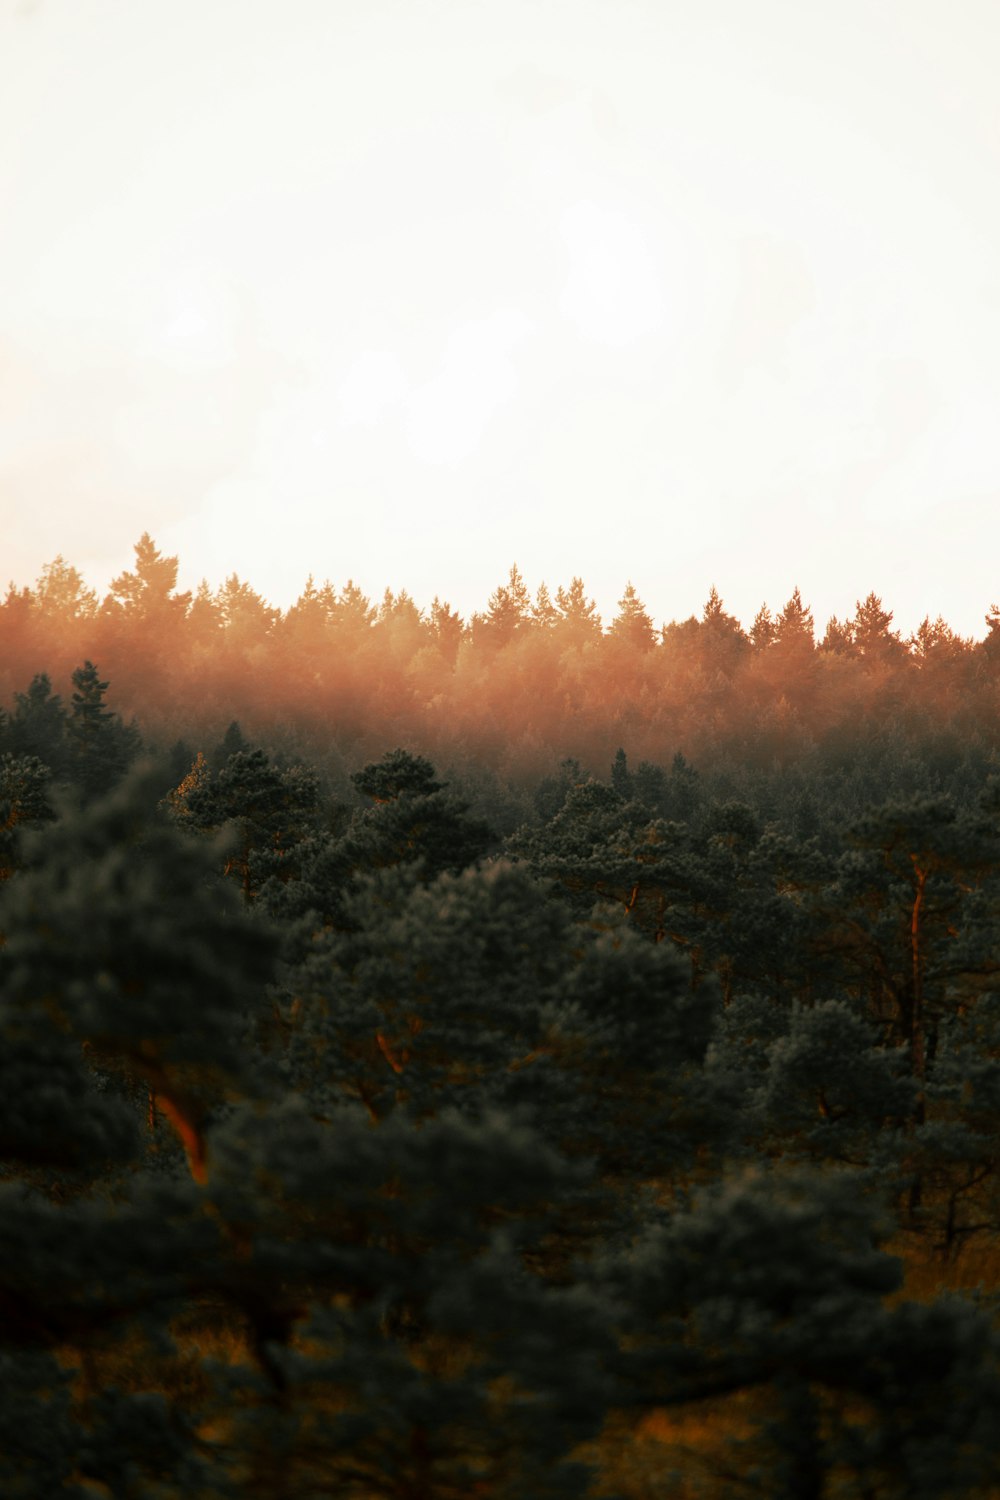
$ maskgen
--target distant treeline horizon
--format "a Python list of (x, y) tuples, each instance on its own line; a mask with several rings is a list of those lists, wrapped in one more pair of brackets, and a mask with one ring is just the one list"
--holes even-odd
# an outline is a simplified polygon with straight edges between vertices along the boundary
[(938, 615), (904, 638), (879, 594), (870, 593), (847, 619), (830, 618), (822, 635), (798, 588), (778, 612), (763, 606), (746, 629), (712, 588), (701, 614), (657, 628), (634, 587), (627, 584), (614, 617), (605, 623), (580, 577), (552, 592), (543, 583), (532, 596), (516, 566), (468, 620), (438, 597), (422, 610), (405, 589), (372, 601), (356, 585), (308, 584), (293, 606), (281, 611), (234, 573), (217, 590), (177, 591), (178, 558), (163, 555), (147, 532), (135, 546), (135, 565), (115, 579), (103, 600), (61, 555), (44, 568), (34, 587), (10, 587), (0, 606), (0, 705), (10, 705), (42, 673), (56, 693), (67, 693), (75, 670), (89, 660), (111, 684), (111, 707), (125, 719), (137, 718), (146, 744), (204, 743), (234, 719), (254, 739), (286, 755), (305, 757), (333, 776), (389, 744), (405, 744), (446, 764), (471, 763), (516, 784), (549, 773), (569, 755), (604, 771), (620, 747), (632, 762), (667, 763), (678, 753), (700, 763), (723, 753), (745, 765), (776, 769), (837, 743), (854, 755), (861, 736), (938, 734), (992, 754), (1000, 685), (1000, 607), (989, 606), (983, 640), (961, 636)]
[[(389, 611), (412, 608), (429, 624), (443, 611), (461, 623), (463, 631), (472, 632), (500, 614), (515, 614), (521, 623), (550, 626), (583, 613), (605, 634), (615, 633), (615, 626), (641, 613), (649, 621), (657, 645), (664, 643), (676, 628), (698, 618), (694, 613), (681, 620), (675, 616), (656, 627), (652, 615), (629, 579), (615, 613), (605, 620), (582, 577), (575, 576), (552, 591), (544, 579), (532, 594), (516, 561), (512, 563), (503, 581), (489, 595), (484, 608), (464, 614), (436, 592), (430, 604), (421, 604), (405, 587), (397, 591), (386, 585), (379, 600), (349, 577), (339, 590), (327, 575), (319, 585), (310, 571), (298, 596), (287, 608), (274, 603), (234, 570), (214, 589), (204, 576), (195, 589), (178, 591), (179, 557), (165, 557), (148, 531), (133, 545), (137, 568), (114, 577), (103, 596), (61, 552), (45, 565), (32, 586), (9, 579), (2, 607), (26, 603), (50, 611), (67, 611), (75, 618), (86, 618), (129, 605), (136, 577), (146, 583), (154, 582), (150, 565), (170, 571), (172, 597), (198, 612), (213, 604), (225, 616), (240, 605), (258, 608), (277, 621), (319, 601), (329, 609), (350, 608), (363, 601), (377, 619)], [(895, 612), (884, 608), (884, 596), (871, 589), (864, 600), (856, 599), (854, 616), (831, 614), (821, 636), (812, 610), (796, 584), (786, 604), (776, 611), (764, 600), (749, 624), (727, 609), (723, 611), (754, 643), (769, 644), (789, 608), (807, 613), (818, 649), (843, 650), (844, 636), (875, 604), (892, 622)], [(1000, 604), (992, 601), (984, 613), (985, 637), (954, 631), (941, 612), (926, 612), (915, 630), (893, 632), (909, 650), (918, 650), (929, 635), (937, 636), (941, 631), (970, 647), (982, 644), (1000, 625)], [(724, 597), (712, 583), (703, 611), (726, 605)]]

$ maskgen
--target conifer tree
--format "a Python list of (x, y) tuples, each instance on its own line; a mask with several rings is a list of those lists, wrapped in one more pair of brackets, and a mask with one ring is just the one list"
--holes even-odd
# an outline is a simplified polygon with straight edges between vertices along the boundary
[(191, 600), (190, 593), (179, 594), (175, 593), (179, 564), (178, 557), (164, 557), (149, 534), (145, 532), (134, 546), (135, 558), (134, 571), (125, 571), (112, 581), (108, 604), (121, 610), (126, 619), (156, 626), (164, 630), (176, 625), (184, 615)]
[(535, 600), (532, 606), (532, 619), (534, 623), (544, 629), (548, 629), (558, 621), (558, 612), (552, 601), (549, 589), (543, 580), (536, 592)]
[(481, 616), (480, 635), (495, 650), (506, 645), (525, 629), (532, 619), (531, 599), (522, 576), (515, 564), (511, 567), (507, 583), (499, 586), (490, 596), (486, 614)]
[[(882, 1250), (878, 1213), (859, 1191), (855, 1174), (768, 1173), (719, 1184), (697, 1197), (688, 1211), (660, 1211), (628, 1252), (608, 1256), (603, 1271), (620, 1285), (626, 1320), (621, 1370), (641, 1410), (651, 1402), (667, 1410), (744, 1391), (761, 1393), (757, 1472), (768, 1494), (790, 1500), (822, 1496), (836, 1480), (847, 1495), (977, 1495), (996, 1463), (997, 1440), (989, 1414), (999, 1395), (996, 1338), (983, 1314), (961, 1300), (887, 1305), (885, 1298), (900, 1286), (900, 1263)], [(746, 1467), (751, 1442), (745, 1436), (726, 1456), (729, 1474)]]
[(94, 590), (86, 586), (83, 577), (76, 568), (68, 564), (61, 554), (45, 565), (33, 591), (34, 604), (37, 609), (62, 624), (93, 619), (97, 612), (97, 597)]
[[(216, 831), (228, 826), (231, 836), (224, 871), (238, 879), (246, 902), (252, 900), (266, 879), (287, 880), (294, 871), (296, 852), (312, 832), (319, 798), (317, 775), (302, 766), (277, 769), (263, 750), (235, 750), (215, 775), (201, 756), (182, 783), (169, 794), (168, 801), (175, 817), (189, 830)], [(242, 740), (237, 723), (231, 724), (219, 752)]]
[(761, 605), (753, 621), (750, 631), (750, 639), (755, 651), (764, 651), (775, 639), (777, 627), (767, 603)]
[(855, 624), (850, 621), (842, 621), (833, 615), (828, 622), (824, 636), (820, 644), (820, 651), (844, 657), (852, 657), (857, 654), (855, 644)]
[(101, 681), (96, 667), (89, 660), (74, 671), (72, 678), (74, 689), (67, 729), (67, 736), (72, 756), (72, 774), (85, 796), (92, 796), (108, 791), (121, 777), (139, 750), (139, 735), (134, 726), (125, 726), (118, 716), (104, 706), (104, 697), (109, 685), (107, 681)]
[(726, 611), (717, 590), (713, 585), (703, 610), (698, 636), (699, 645), (708, 669), (714, 672), (720, 672), (727, 677), (733, 672), (746, 653), (748, 639), (736, 617)]
[(34, 861), (5, 887), (4, 923), (7, 936), (0, 962), (8, 1002), (27, 1017), (45, 1017), (56, 1038), (69, 1037), (99, 1066), (145, 1088), (182, 1139), (195, 1172), (203, 1171), (203, 1120), (226, 1083), (246, 1079), (248, 1062), (241, 1040), (259, 1002), (272, 944), (266, 933), (243, 922), (222, 890), (211, 890), (205, 900), (192, 900), (192, 891), (205, 881), (207, 852), (149, 813), (156, 774), (147, 770), (129, 780), (109, 798), (54, 826), (38, 845)]
[(557, 627), (561, 636), (571, 645), (580, 646), (599, 638), (601, 634), (601, 618), (597, 611), (595, 602), (586, 598), (585, 586), (581, 577), (574, 577), (567, 588), (557, 587), (555, 602), (558, 615)]
[(890, 630), (893, 614), (883, 608), (881, 599), (872, 590), (863, 602), (858, 601), (852, 626), (853, 642), (860, 656), (868, 662), (898, 665), (905, 653), (899, 634)]
[(464, 630), (463, 622), (457, 611), (453, 611), (449, 603), (435, 596), (431, 606), (430, 617), (430, 626), (433, 637), (442, 655), (450, 665), (454, 665), (462, 639)]
[(34, 676), (26, 692), (15, 693), (15, 708), (7, 726), (7, 744), (14, 755), (28, 755), (36, 757), (58, 777), (64, 773), (69, 763), (69, 753), (66, 743), (67, 716), (59, 694), (53, 693), (51, 681), (46, 672)]
[(631, 649), (644, 652), (652, 649), (656, 641), (656, 634), (651, 619), (637, 594), (633, 584), (629, 582), (619, 603), (619, 612), (609, 628), (609, 635)]
[(279, 611), (268, 604), (264, 597), (233, 572), (217, 591), (214, 598), (223, 632), (223, 639), (231, 648), (246, 649), (258, 645), (273, 633), (279, 616)]
[(338, 632), (353, 640), (357, 640), (367, 636), (377, 616), (377, 611), (358, 585), (349, 579), (338, 595), (332, 611), (332, 621)]
[(803, 602), (797, 586), (783, 608), (775, 623), (775, 640), (785, 648), (812, 647), (814, 636), (814, 624), (811, 610)]

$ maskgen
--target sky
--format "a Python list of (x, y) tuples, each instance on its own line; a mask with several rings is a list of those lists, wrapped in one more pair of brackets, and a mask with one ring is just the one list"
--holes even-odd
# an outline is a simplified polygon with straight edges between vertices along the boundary
[(907, 632), (929, 613), (978, 638), (1000, 577), (1000, 5), (976, 0), (394, 0), (0, 0), (0, 582), (30, 583), (60, 553), (103, 591), (145, 530), (180, 561), (184, 587), (238, 573), (275, 604), (291, 604), (310, 576), (477, 610), (516, 562), (531, 589), (581, 576), (607, 619), (630, 580), (658, 623), (699, 612), (712, 586), (747, 625), (763, 601), (778, 609), (797, 585), (821, 628), (874, 589)]

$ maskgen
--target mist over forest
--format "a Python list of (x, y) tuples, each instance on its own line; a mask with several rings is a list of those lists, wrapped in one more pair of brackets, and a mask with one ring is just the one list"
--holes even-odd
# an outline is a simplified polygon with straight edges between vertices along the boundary
[(984, 638), (966, 639), (930, 613), (909, 639), (894, 630), (891, 603), (872, 591), (849, 617), (818, 624), (799, 592), (741, 624), (713, 588), (699, 616), (657, 627), (630, 584), (612, 620), (602, 620), (579, 577), (531, 594), (514, 566), (476, 614), (314, 581), (282, 612), (233, 573), (220, 588), (177, 592), (178, 563), (145, 534), (104, 600), (62, 556), (0, 603), (0, 1486), (9, 1497), (424, 1500), (761, 1496), (782, 1500), (986, 1500), (1000, 1494), (1000, 608), (984, 602)]
[(620, 746), (631, 760), (663, 765), (679, 752), (703, 769), (724, 765), (731, 776), (809, 764), (842, 750), (845, 772), (860, 777), (886, 737), (937, 736), (958, 755), (990, 744), (996, 715), (995, 664), (1000, 654), (1000, 609), (984, 604), (985, 638), (960, 637), (940, 616), (928, 616), (908, 639), (893, 629), (891, 603), (871, 592), (848, 617), (818, 625), (796, 588), (784, 605), (762, 606), (751, 623), (741, 624), (712, 588), (701, 615), (655, 628), (647, 607), (627, 583), (615, 617), (603, 622), (580, 577), (530, 594), (515, 565), (477, 612), (465, 620), (439, 597), (423, 608), (404, 589), (370, 600), (355, 585), (308, 582), (293, 606), (281, 612), (234, 573), (214, 591), (204, 582), (195, 593), (176, 591), (178, 559), (163, 556), (147, 533), (135, 546), (135, 562), (100, 600), (73, 565), (58, 556), (32, 587), (11, 585), (0, 607), (0, 701), (8, 704), (41, 672), (65, 696), (74, 669), (90, 659), (110, 681), (113, 707), (125, 720), (137, 719), (147, 744), (207, 749), (234, 718), (249, 737), (289, 756), (300, 755), (344, 788), (349, 768), (399, 742), (479, 778), (488, 773), (506, 788), (523, 788), (572, 756), (590, 773), (601, 774)]

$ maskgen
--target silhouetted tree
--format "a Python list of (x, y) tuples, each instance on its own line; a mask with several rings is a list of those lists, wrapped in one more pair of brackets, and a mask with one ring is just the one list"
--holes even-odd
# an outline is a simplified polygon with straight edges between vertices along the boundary
[(644, 652), (652, 649), (657, 638), (651, 619), (637, 594), (633, 585), (629, 582), (619, 603), (619, 612), (609, 628), (609, 636), (631, 649)]

